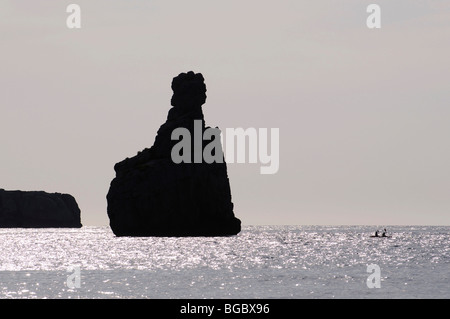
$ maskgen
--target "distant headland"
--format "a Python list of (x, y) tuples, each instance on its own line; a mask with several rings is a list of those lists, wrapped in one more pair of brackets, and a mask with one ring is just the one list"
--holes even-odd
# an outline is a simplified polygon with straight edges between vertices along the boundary
[(54, 193), (49, 193), (42, 191), (22, 191), (18, 190), (8, 191), (0, 188), (0, 228), (81, 228), (81, 211), (74, 197), (68, 194)]

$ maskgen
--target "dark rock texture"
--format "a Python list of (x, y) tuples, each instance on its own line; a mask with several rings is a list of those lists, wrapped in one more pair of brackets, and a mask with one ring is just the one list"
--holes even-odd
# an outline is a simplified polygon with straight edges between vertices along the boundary
[[(206, 99), (206, 88), (202, 74), (182, 73), (173, 79), (172, 86), (174, 93), (171, 101), (172, 107), (169, 112), (167, 120), (159, 129), (153, 146), (140, 152), (134, 157), (125, 159), (114, 166), (116, 176), (111, 183), (107, 198), (110, 227), (117, 236), (224, 236), (238, 234), (241, 229), (241, 221), (234, 216), (226, 164), (224, 160), (208, 164), (203, 160), (199, 163), (174, 163), (171, 157), (172, 147), (180, 141), (171, 139), (173, 129), (186, 127), (194, 140), (194, 119), (201, 123), (201, 133), (206, 130), (202, 109)], [(209, 141), (202, 141), (202, 150)]]
[(41, 191), (7, 191), (0, 188), (0, 227), (6, 228), (78, 228), (82, 227), (80, 215), (80, 210), (75, 200), (71, 195), (56, 193), (48, 193)]

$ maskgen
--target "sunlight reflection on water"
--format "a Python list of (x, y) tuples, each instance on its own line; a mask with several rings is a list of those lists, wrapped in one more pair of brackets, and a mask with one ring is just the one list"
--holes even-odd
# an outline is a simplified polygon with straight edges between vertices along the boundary
[[(80, 229), (0, 229), (0, 297), (11, 298), (41, 298), (45, 297), (68, 298), (76, 296), (95, 298), (135, 297), (139, 298), (196, 297), (203, 298), (226, 297), (311, 298), (346, 297), (413, 297), (424, 296), (428, 298), (450, 296), (448, 285), (450, 269), (449, 233), (450, 227), (393, 226), (388, 228), (393, 238), (370, 238), (374, 227), (363, 226), (245, 226), (240, 234), (230, 237), (179, 238), (129, 237), (115, 237), (108, 227), (84, 227)], [(382, 268), (382, 288), (377, 291), (368, 289), (365, 283), (368, 275), (365, 268), (373, 262)], [(70, 290), (65, 286), (68, 266), (80, 265), (84, 289)]]

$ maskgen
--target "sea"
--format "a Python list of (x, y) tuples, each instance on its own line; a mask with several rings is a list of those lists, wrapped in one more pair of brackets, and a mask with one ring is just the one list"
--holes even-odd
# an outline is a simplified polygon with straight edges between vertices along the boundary
[(148, 299), (217, 299), (221, 298), (244, 299), (367, 299), (450, 299), (450, 226), (384, 226), (391, 237), (381, 238), (370, 238), (376, 230), (375, 226), (244, 226), (238, 235), (227, 237), (116, 237), (108, 226), (95, 227), (86, 226), (79, 229), (0, 229), (0, 299), (34, 298), (39, 299)]

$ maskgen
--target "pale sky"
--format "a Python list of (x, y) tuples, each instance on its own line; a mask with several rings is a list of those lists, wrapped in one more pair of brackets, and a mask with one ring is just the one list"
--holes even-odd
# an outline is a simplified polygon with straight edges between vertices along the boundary
[[(280, 169), (275, 175), (260, 175), (260, 164), (227, 164), (236, 216), (246, 225), (265, 224), (287, 224), (450, 225), (450, 1), (390, 0), (378, 1), (346, 0), (210, 1), (75, 0), (71, 1), (51, 0), (0, 0), (0, 188), (70, 193), (75, 197), (81, 209), (83, 225), (108, 225), (106, 194), (114, 174), (114, 164), (153, 144), (157, 130), (165, 121), (170, 105), (172, 78), (182, 72), (192, 71), (204, 74), (208, 92), (204, 112), (207, 125), (222, 128), (280, 128)], [(366, 6), (372, 2), (381, 6), (381, 29), (368, 29)], [(66, 8), (71, 2), (81, 6), (81, 29), (68, 29)]]

